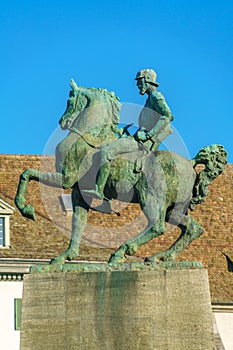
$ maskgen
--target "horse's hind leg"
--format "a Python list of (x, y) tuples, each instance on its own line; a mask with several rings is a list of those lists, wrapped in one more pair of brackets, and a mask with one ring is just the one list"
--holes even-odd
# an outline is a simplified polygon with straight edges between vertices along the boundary
[(90, 207), (89, 203), (83, 200), (79, 190), (74, 188), (72, 191), (73, 216), (72, 219), (72, 234), (69, 246), (66, 251), (59, 255), (58, 257), (51, 260), (51, 264), (63, 264), (67, 260), (73, 260), (78, 256), (79, 252), (79, 248), (83, 231), (85, 227), (87, 221), (87, 217), (88, 211)]
[(172, 246), (166, 250), (165, 251), (159, 252), (147, 258), (146, 261), (164, 261), (175, 260), (178, 254), (179, 254), (194, 240), (203, 234), (203, 229), (201, 225), (190, 215), (187, 214), (178, 226), (181, 230), (181, 234)]
[(124, 262), (126, 259), (126, 255), (134, 255), (139, 248), (139, 247), (164, 233), (164, 230), (159, 229), (157, 224), (156, 226), (156, 224), (152, 226), (152, 227), (141, 232), (140, 235), (134, 238), (123, 243), (118, 250), (113, 253), (110, 258), (109, 263), (113, 263)]
[(112, 254), (110, 258), (109, 263), (113, 263), (124, 262), (126, 258), (126, 255), (131, 255), (135, 254), (139, 247), (151, 240), (155, 238), (164, 233), (165, 229), (165, 214), (166, 212), (164, 206), (159, 203), (155, 198), (151, 196), (148, 200), (145, 207), (143, 209), (144, 213), (148, 220), (148, 224), (146, 228), (140, 234), (133, 238), (125, 242)]

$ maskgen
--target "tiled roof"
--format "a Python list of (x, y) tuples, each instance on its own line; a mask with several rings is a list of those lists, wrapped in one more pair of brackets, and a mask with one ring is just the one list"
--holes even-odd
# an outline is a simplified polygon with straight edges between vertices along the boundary
[[(198, 206), (192, 214), (205, 229), (204, 234), (181, 253), (178, 260), (201, 261), (208, 270), (212, 302), (233, 302), (233, 272), (229, 272), (225, 254), (233, 261), (233, 164), (228, 164), (223, 172), (209, 187), (209, 195), (205, 203)], [(35, 208), (37, 220), (33, 221), (23, 218), (16, 209), (11, 218), (11, 249), (0, 249), (0, 258), (20, 258), (25, 259), (34, 258), (49, 259), (58, 255), (68, 246), (71, 227), (71, 218), (65, 212), (61, 202), (60, 197), (64, 191), (44, 186), (41, 190), (38, 183), (31, 181), (28, 187), (27, 199)], [(123, 204), (124, 208), (119, 208), (119, 203), (115, 202), (113, 206), (122, 213), (119, 217), (115, 214), (105, 215), (94, 211), (90, 211), (87, 225), (85, 229), (78, 259), (97, 260), (103, 261), (108, 259), (113, 249), (119, 246), (121, 242), (139, 233), (145, 225), (146, 221), (140, 210), (139, 206), (134, 204), (127, 205)], [(30, 168), (38, 169), (40, 168), (52, 170), (54, 159), (50, 157), (44, 158), (41, 163), (41, 156), (35, 155), (0, 155), (0, 198), (11, 206), (15, 207), (13, 199), (16, 193), (19, 176), (25, 169)], [(174, 242), (180, 232), (172, 227), (168, 227), (168, 232), (143, 246), (137, 253), (137, 258), (141, 259), (158, 251), (166, 249)]]

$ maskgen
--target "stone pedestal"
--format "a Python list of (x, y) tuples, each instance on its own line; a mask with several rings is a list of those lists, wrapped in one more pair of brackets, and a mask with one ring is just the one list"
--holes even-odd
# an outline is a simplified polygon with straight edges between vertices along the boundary
[(212, 318), (207, 271), (203, 269), (163, 269), (161, 270), (132, 271), (77, 272), (33, 273), (25, 277), (24, 283), (21, 338), (21, 350), (106, 350), (132, 350), (136, 349), (181, 350), (210, 350), (214, 349)]

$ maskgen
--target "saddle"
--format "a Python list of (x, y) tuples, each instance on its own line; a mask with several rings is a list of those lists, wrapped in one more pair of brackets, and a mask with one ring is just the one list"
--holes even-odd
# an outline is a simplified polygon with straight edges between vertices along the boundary
[(144, 144), (140, 144), (143, 154), (136, 158), (134, 166), (134, 170), (136, 173), (145, 172), (146, 162), (147, 161), (149, 156), (153, 154), (154, 155), (157, 153), (159, 144), (161, 143), (157, 142), (153, 142), (153, 143), (150, 149)]

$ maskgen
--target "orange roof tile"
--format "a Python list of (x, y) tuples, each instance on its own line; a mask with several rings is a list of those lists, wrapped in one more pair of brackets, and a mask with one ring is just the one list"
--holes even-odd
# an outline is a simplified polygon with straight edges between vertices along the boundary
[[(225, 254), (233, 261), (233, 164), (228, 164), (223, 172), (209, 187), (209, 195), (205, 203), (196, 207), (192, 214), (205, 229), (204, 234), (181, 253), (177, 260), (201, 261), (208, 270), (212, 302), (233, 302), (233, 273), (228, 270)], [(33, 181), (29, 183), (27, 199), (34, 206), (37, 217), (37, 221), (31, 221), (21, 216), (17, 209), (11, 217), (11, 249), (0, 249), (0, 258), (39, 258), (49, 259), (58, 255), (68, 246), (71, 232), (71, 218), (67, 216), (61, 204), (60, 197), (62, 190), (53, 188), (41, 189), (39, 184)], [(124, 205), (119, 218), (115, 214), (107, 215), (90, 211), (87, 225), (85, 229), (78, 259), (97, 260), (103, 261), (108, 259), (113, 249), (126, 239), (140, 232), (146, 223), (138, 205), (132, 204)], [(14, 199), (20, 174), (27, 168), (39, 169), (41, 165), (41, 155), (0, 155), (0, 198), (10, 205), (14, 207)], [(167, 248), (172, 244), (179, 234), (179, 230), (169, 226), (165, 234), (141, 247), (137, 253), (137, 258), (143, 258), (156, 252)], [(43, 169), (53, 167), (54, 159), (51, 157), (43, 158)]]

